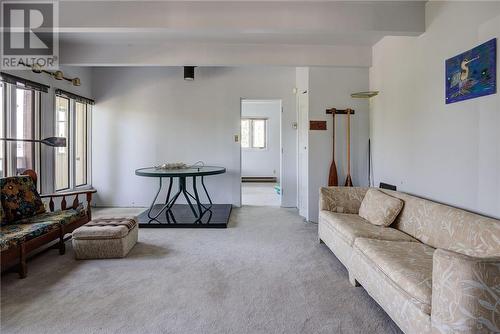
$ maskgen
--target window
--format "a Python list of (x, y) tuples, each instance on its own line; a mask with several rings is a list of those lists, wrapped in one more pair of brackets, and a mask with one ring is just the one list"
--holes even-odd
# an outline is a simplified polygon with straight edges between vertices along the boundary
[[(65, 147), (60, 147), (56, 148), (55, 157), (55, 190), (58, 191), (70, 188), (69, 180), (70, 176), (69, 155), (69, 144)], [(68, 132), (70, 99), (62, 97), (56, 96), (56, 113), (55, 111), (56, 127), (55, 132), (57, 137), (62, 137), (67, 138), (67, 144), (68, 142), (69, 134)]]
[[(0, 82), (0, 138), (28, 139), (36, 139), (38, 134), (39, 126), (40, 96), (40, 92), (35, 90), (8, 83)], [(0, 176), (8, 176), (20, 174), (26, 169), (31, 169), (38, 171), (37, 165), (39, 158), (39, 154), (35, 143), (26, 142), (4, 141), (0, 141)]]
[(267, 145), (267, 119), (246, 118), (241, 120), (241, 144), (242, 148), (266, 149)]
[(87, 185), (87, 104), (76, 102), (75, 117), (75, 182), (76, 186)]
[(55, 158), (55, 191), (66, 190), (89, 185), (90, 178), (88, 174), (90, 161), (89, 154), (90, 119), (91, 103), (57, 90), (55, 107), (56, 136), (67, 138), (67, 147), (57, 148)]
[[(34, 106), (33, 91), (20, 88), (16, 88), (15, 134), (13, 137), (20, 139), (35, 139), (34, 128), (35, 123), (33, 110)], [(12, 153), (17, 158), (13, 160), (15, 164), (14, 169), (18, 174), (26, 169), (35, 169), (35, 162), (34, 143), (24, 142), (17, 142), (15, 145), (15, 152)]]
[[(4, 86), (3, 82), (0, 82), (0, 138), (4, 138), (5, 137), (4, 122), (5, 117), (4, 106)], [(6, 176), (5, 171), (5, 156), (4, 158), (5, 146), (6, 142), (4, 141), (0, 141), (0, 177), (4, 177)]]

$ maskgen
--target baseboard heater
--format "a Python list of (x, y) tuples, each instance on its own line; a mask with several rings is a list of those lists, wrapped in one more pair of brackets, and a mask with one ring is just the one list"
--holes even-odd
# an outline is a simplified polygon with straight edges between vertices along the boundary
[(276, 177), (253, 177), (246, 176), (242, 177), (242, 182), (263, 182), (276, 183), (277, 181)]
[(394, 185), (389, 184), (381, 182), (380, 183), (379, 188), (383, 189), (394, 190), (392, 191), (397, 191), (397, 187)]

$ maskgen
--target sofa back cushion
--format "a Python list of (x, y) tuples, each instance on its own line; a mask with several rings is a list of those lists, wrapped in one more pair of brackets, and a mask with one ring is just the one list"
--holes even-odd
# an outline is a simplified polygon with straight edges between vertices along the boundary
[(435, 248), (441, 248), (472, 256), (483, 257), (500, 256), (500, 220), (486, 217), (460, 209), (434, 202), (403, 193), (387, 190), (380, 190), (404, 201), (404, 207), (392, 226)]
[(3, 210), (2, 224), (14, 222), (21, 219), (28, 218), (46, 211), (39, 194), (33, 181), (30, 176), (15, 176), (0, 179), (1, 203)]
[(403, 207), (403, 201), (398, 198), (391, 196), (371, 187), (367, 192), (361, 204), (358, 215), (375, 225), (382, 226), (388, 226), (392, 224)]
[(341, 213), (358, 214), (361, 203), (366, 193), (369, 188), (363, 187), (350, 187), (336, 186), (334, 187), (324, 187), (320, 188), (320, 197), (319, 206), (320, 210), (324, 210), (334, 212)]

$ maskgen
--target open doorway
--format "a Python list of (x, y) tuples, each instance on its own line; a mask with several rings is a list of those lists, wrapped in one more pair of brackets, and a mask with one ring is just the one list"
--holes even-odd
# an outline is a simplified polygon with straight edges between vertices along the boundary
[(281, 111), (282, 109), (281, 100), (261, 100), (241, 99), (241, 177), (242, 205), (267, 206), (281, 206), (281, 189), (280, 185), (281, 175)]

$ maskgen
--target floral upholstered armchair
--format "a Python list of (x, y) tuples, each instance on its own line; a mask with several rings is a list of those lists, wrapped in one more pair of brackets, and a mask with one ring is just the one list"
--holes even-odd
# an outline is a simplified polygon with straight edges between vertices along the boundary
[[(34, 171), (28, 170), (19, 176), (0, 178), (1, 203), (0, 208), (1, 223), (0, 234), (0, 246), (2, 270), (18, 263), (19, 277), (24, 278), (27, 274), (26, 258), (29, 253), (42, 246), (57, 240), (56, 245), (61, 255), (65, 253), (65, 244), (64, 236), (91, 219), (90, 203), (92, 198), (92, 194), (96, 192), (94, 189), (40, 196), (36, 188), (37, 175)], [(60, 210), (55, 211), (54, 199), (60, 199)], [(81, 194), (85, 197), (87, 204), (85, 208), (79, 201)], [(72, 205), (68, 207), (66, 198), (73, 198)], [(49, 211), (48, 212), (42, 200), (47, 198)]]

